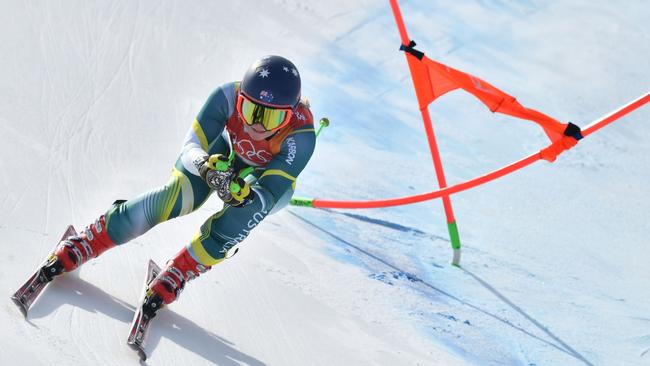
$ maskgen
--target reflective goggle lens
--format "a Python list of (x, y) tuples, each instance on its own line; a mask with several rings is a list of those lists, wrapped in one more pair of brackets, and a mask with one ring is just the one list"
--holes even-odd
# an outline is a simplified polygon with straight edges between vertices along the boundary
[(268, 131), (273, 130), (283, 125), (291, 116), (290, 109), (275, 109), (262, 106), (254, 103), (242, 96), (240, 98), (240, 106), (239, 111), (246, 124), (251, 125), (259, 122)]

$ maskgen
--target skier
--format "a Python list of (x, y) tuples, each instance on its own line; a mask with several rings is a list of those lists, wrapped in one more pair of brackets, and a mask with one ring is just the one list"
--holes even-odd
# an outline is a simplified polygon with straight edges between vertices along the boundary
[(227, 83), (217, 88), (209, 97), (185, 137), (180, 155), (173, 168), (171, 177), (165, 185), (127, 201), (117, 201), (101, 216), (78, 235), (69, 237), (58, 244), (48, 263), (56, 270), (50, 272), (56, 275), (74, 270), (92, 258), (96, 258), (107, 250), (125, 243), (143, 234), (161, 222), (196, 211), (214, 190), (223, 201), (223, 208), (207, 220), (185, 247), (174, 256), (148, 286), (145, 301), (155, 310), (176, 300), (186, 283), (225, 259), (230, 249), (239, 243), (269, 214), (276, 212), (288, 203), (295, 189), (296, 179), (311, 157), (315, 143), (313, 119), (308, 102), (301, 98), (301, 79), (295, 65), (284, 57), (268, 56), (257, 61), (247, 70), (241, 82)]

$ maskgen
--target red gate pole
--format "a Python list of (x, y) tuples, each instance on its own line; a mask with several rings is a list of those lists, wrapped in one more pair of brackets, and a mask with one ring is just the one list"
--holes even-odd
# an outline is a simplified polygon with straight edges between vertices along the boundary
[[(420, 108), (423, 121), (436, 174), (439, 186), (442, 189), (446, 188), (447, 184), (441, 159), (428, 109), (428, 105)], [(461, 249), (461, 245), (458, 230), (449, 194), (442, 197), (444, 209), (446, 215), (448, 228), (453, 254), (452, 264), (459, 267)], [(395, 18), (400, 35), (402, 44), (407, 47), (410, 42), (400, 10), (396, 0), (390, 0), (390, 4)], [(410, 73), (414, 83), (417, 83), (412, 72)], [(405, 54), (408, 63), (408, 54)]]

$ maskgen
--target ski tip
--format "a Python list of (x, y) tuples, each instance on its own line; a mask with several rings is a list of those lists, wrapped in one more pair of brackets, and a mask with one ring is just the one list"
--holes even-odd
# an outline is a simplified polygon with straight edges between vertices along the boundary
[(160, 267), (156, 262), (151, 259), (149, 259), (148, 266), (149, 269), (153, 269), (154, 271), (158, 272), (160, 271)]
[(128, 343), (129, 347), (130, 347), (135, 351), (137, 352), (140, 359), (141, 363), (146, 361), (147, 357), (146, 353), (144, 351), (141, 347), (134, 343)]
[(68, 237), (71, 236), (76, 235), (78, 234), (76, 230), (73, 225), (68, 225), (68, 226), (61, 240), (63, 240)]
[(159, 267), (156, 262), (152, 259), (149, 259), (149, 262), (148, 262), (150, 266), (152, 266)]
[(25, 305), (16, 297), (15, 296), (11, 296), (11, 300), (15, 303), (25, 318), (26, 320), (27, 318), (27, 309)]

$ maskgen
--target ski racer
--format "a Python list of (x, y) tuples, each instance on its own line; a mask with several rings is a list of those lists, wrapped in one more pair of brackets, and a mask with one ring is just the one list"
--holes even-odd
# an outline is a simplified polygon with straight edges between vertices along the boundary
[(268, 215), (277, 211), (286, 205), (294, 192), (297, 178), (310, 159), (315, 145), (313, 118), (307, 101), (301, 98), (301, 78), (294, 64), (285, 58), (278, 56), (268, 56), (253, 63), (240, 82), (227, 83), (217, 88), (209, 97), (188, 131), (168, 183), (127, 201), (117, 201), (93, 223), (88, 226), (77, 236), (71, 236), (59, 243), (52, 255), (51, 260), (54, 275), (72, 271), (91, 259), (114, 247), (119, 246), (145, 233), (159, 223), (193, 212), (205, 202), (212, 192), (216, 192), (224, 204), (222, 209), (207, 219), (194, 236), (167, 264), (149, 285), (146, 294), (148, 301), (159, 307), (174, 302), (187, 282), (224, 260), (231, 249), (243, 240)]

